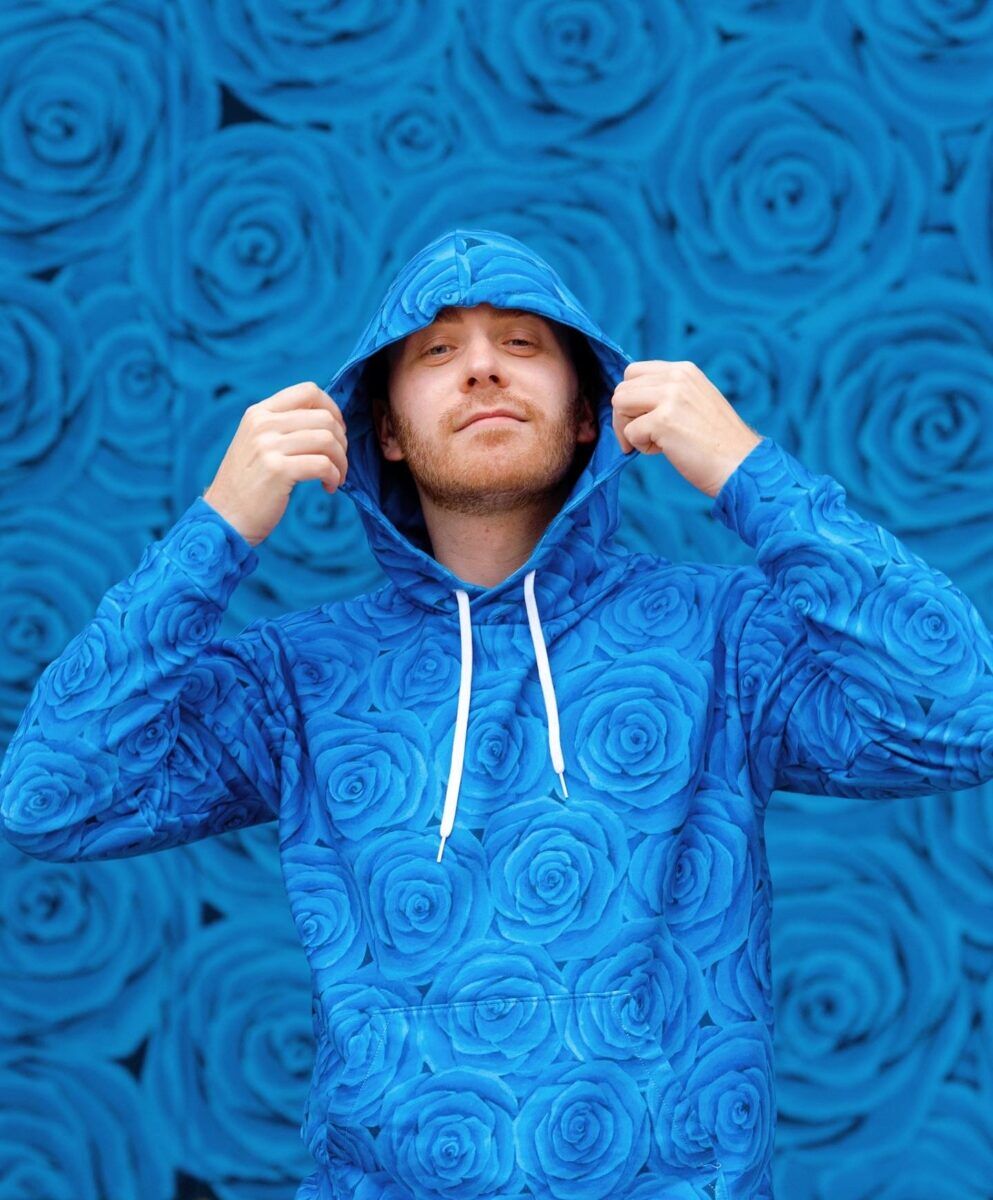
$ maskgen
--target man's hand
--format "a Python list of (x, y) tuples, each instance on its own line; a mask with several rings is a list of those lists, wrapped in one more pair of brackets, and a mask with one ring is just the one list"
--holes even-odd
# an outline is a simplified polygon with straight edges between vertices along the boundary
[(284, 388), (247, 408), (213, 480), (202, 496), (254, 547), (264, 540), (284, 516), (293, 487), (303, 480), (319, 479), (327, 492), (334, 493), (347, 476), (347, 433), (344, 419), (336, 402), (312, 380)]
[(740, 462), (763, 439), (743, 421), (734, 408), (694, 363), (686, 361), (645, 360), (629, 363), (612, 396), (613, 427), (624, 453), (636, 449), (648, 454), (664, 453), (673, 466), (693, 485), (713, 498)]

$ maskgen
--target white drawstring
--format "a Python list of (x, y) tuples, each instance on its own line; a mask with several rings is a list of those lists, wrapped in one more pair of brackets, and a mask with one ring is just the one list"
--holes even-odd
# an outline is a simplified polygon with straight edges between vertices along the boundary
[[(441, 861), (445, 843), (453, 829), (464, 762), (472, 671), (472, 645), (469, 596), (463, 589), (456, 589), (460, 619), (461, 665), (459, 692), (451, 763), (440, 829), (441, 839), (436, 861)], [(534, 593), (535, 570), (531, 570), (524, 579), (525, 603), (546, 711), (550, 752), (553, 767), (560, 779), (564, 797), (568, 797), (564, 776), (564, 761), (561, 747), (558, 711), (549, 662)]]
[(472, 644), (468, 594), (462, 589), (455, 589), (459, 607), (461, 648), (461, 669), (456, 721), (451, 764), (441, 824), (441, 840), (436, 861), (441, 862), (445, 841), (453, 829), (459, 789), (463, 767), (472, 673)]
[(553, 768), (559, 776), (562, 786), (564, 797), (568, 797), (564, 777), (564, 761), (561, 747), (558, 712), (548, 657), (534, 594), (534, 583), (535, 571), (531, 570), (525, 577), (525, 601), (531, 634), (536, 656), (548, 723), (549, 746)]

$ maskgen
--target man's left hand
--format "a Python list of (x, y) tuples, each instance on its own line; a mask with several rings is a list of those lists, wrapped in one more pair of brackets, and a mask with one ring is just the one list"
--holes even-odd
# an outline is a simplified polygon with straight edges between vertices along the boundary
[(670, 462), (694, 486), (713, 498), (739, 463), (763, 439), (743, 421), (734, 408), (694, 363), (686, 361), (645, 360), (629, 363), (612, 397), (614, 431), (625, 454), (636, 448), (646, 454), (664, 453)]

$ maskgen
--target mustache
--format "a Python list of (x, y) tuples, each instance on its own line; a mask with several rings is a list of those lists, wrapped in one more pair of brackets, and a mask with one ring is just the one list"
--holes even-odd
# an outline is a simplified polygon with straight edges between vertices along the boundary
[(533, 411), (529, 403), (513, 394), (505, 393), (488, 397), (476, 397), (471, 404), (463, 406), (451, 414), (453, 428), (457, 430), (479, 413), (497, 409), (506, 409), (520, 419), (524, 420), (531, 419)]

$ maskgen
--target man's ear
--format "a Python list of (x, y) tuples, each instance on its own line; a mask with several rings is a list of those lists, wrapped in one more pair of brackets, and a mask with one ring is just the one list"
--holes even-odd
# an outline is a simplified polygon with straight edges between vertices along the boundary
[(391, 461), (402, 461), (405, 456), (397, 441), (391, 408), (378, 396), (373, 398), (372, 403), (373, 418), (381, 450), (385, 459)]
[(598, 424), (591, 400), (584, 389), (580, 388), (578, 400), (579, 416), (577, 439), (577, 444), (591, 443), (596, 441), (598, 434)]

